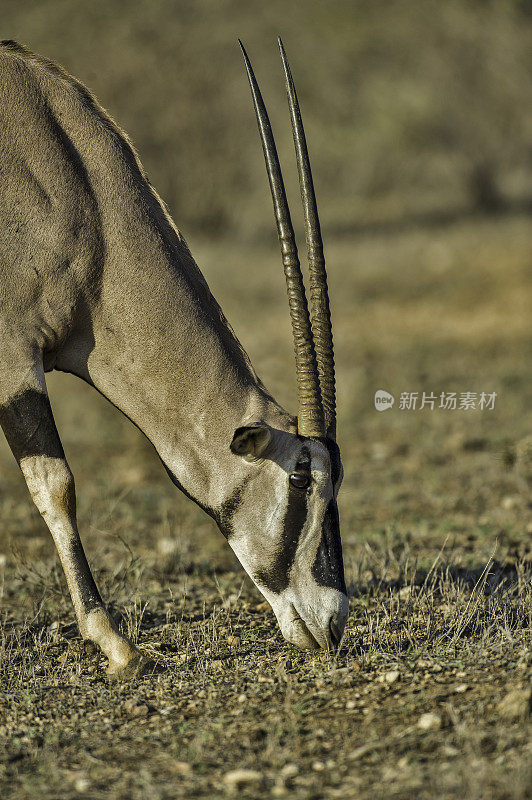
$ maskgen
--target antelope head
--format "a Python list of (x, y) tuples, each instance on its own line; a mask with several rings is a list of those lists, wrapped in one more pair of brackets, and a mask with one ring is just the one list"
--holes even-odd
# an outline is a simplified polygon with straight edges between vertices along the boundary
[(324, 255), (310, 164), (297, 96), (283, 45), (279, 42), (286, 83), (307, 237), (310, 286), (310, 315), (308, 308), (292, 223), (275, 143), (266, 109), (250, 62), (241, 42), (269, 179), (287, 288), (294, 341), (298, 394), (298, 415), (291, 429), (280, 429), (261, 420), (237, 429), (231, 444), (231, 451), (248, 464), (251, 470), (220, 516), (221, 527), (230, 520), (229, 542), (245, 569), (272, 606), (285, 639), (300, 647), (337, 648), (342, 638), (348, 610), (340, 537), (337, 498), (343, 472), (336, 440), (336, 415), (333, 343)]

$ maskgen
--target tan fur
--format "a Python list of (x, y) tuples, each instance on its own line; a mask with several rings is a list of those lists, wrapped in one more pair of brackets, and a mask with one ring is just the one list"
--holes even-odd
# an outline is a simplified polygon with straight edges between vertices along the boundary
[[(246, 487), (241, 506), (250, 509), (243, 527), (251, 525), (253, 506), (264, 509), (257, 530), (249, 530), (248, 548), (268, 519), (277, 531), (287, 494), (287, 477), (300, 449), (294, 418), (283, 410), (264, 389), (159, 196), (154, 192), (128, 139), (85, 88), (58, 66), (11, 42), (0, 44), (0, 220), (0, 335), (4, 347), (0, 362), (0, 405), (16, 398), (26, 386), (46, 392), (42, 370), (57, 369), (75, 374), (95, 387), (142, 429), (182, 488), (213, 514), (241, 487)], [(77, 537), (73, 483), (65, 460), (61, 465), (37, 459), (22, 465), (29, 488), (58, 545), (82, 631), (89, 629), (76, 594), (75, 565), (69, 565), (62, 543)], [(281, 468), (273, 469), (270, 460), (247, 460), (229, 449), (236, 429), (254, 423), (264, 425)], [(135, 650), (124, 646), (110, 619), (102, 612), (98, 612), (97, 640), (114, 664), (129, 658)], [(324, 617), (341, 611), (343, 601), (312, 586), (313, 606), (326, 597)], [(323, 518), (316, 516), (306, 561), (318, 547)], [(325, 447), (315, 444), (326, 470), (331, 471)]]

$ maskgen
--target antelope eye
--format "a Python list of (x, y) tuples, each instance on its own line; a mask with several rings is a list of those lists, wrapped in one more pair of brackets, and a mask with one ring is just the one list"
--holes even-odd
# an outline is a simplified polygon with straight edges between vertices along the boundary
[(289, 477), (290, 484), (294, 487), (300, 489), (305, 489), (309, 486), (310, 482), (310, 476), (306, 474), (302, 473), (292, 473)]

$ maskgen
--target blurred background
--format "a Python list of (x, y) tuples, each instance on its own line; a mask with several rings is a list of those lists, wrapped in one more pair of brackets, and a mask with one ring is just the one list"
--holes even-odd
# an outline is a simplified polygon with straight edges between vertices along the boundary
[[(87, 85), (130, 136), (155, 187), (163, 197), (212, 288), (265, 383), (286, 408), (296, 409), (294, 366), (287, 306), (263, 161), (237, 36), (243, 39), (252, 60), (272, 119), (297, 229), (302, 244), (298, 187), (276, 35), (282, 34), (298, 88), (309, 143), (326, 245), (335, 331), (339, 393), (339, 434), (346, 474), (341, 497), (348, 570), (356, 570), (358, 541), (393, 530), (417, 543), (439, 544), (450, 529), (478, 559), (498, 541), (512, 546), (531, 537), (527, 476), (531, 405), (530, 290), (532, 251), (532, 3), (527, 0), (424, 0), (353, 0), (251, 3), (239, 0), (38, 1), (2, 0), (1, 33), (58, 62)], [(106, 547), (124, 549), (120, 536), (137, 552), (151, 553), (151, 544), (200, 527), (206, 535), (181, 544), (189, 554), (200, 541), (203, 555), (213, 533), (214, 564), (233, 563), (209, 520), (169, 485), (155, 456), (140, 434), (100, 398), (72, 377), (52, 374), (48, 379), (54, 411), (78, 485), (81, 528), (86, 538), (97, 537), (95, 565), (106, 564)], [(54, 559), (53, 550), (11, 456), (2, 443), (2, 503), (5, 553), (12, 547), (38, 547)], [(377, 388), (393, 392), (498, 392), (494, 411), (400, 411), (376, 412), (372, 400)]]
[(492, 212), (529, 203), (532, 196), (532, 2), (525, 0), (450, 0), (446, 2), (403, 0), (352, 0), (251, 3), (244, 0), (93, 0), (45, 0), (24, 3), (2, 0), (2, 38), (15, 38), (37, 52), (58, 61), (89, 86), (134, 141), (152, 180), (185, 233), (254, 239), (271, 233), (271, 215), (243, 65), (235, 39), (240, 36), (248, 48), (269, 108), (288, 178), (293, 175), (289, 126), (275, 37), (281, 33), (292, 62), (308, 132), (324, 224), (328, 234), (355, 232), (365, 226), (442, 219), (474, 212)]
[[(409, 798), (439, 796), (523, 800), (530, 795), (530, 738), (526, 728), (496, 702), (530, 675), (530, 578), (532, 529), (532, 0), (268, 0), (0, 0), (0, 38), (13, 39), (58, 62), (88, 86), (129, 136), (262, 380), (287, 410), (296, 410), (296, 386), (289, 314), (262, 154), (237, 36), (248, 48), (270, 112), (304, 263), (298, 183), (276, 35), (282, 34), (300, 96), (322, 220), (333, 316), (338, 389), (338, 435), (345, 475), (338, 502), (351, 611), (344, 655), (329, 668), (327, 660), (285, 647), (273, 619), (212, 521), (171, 484), (151, 446), (137, 429), (97, 393), (70, 375), (46, 376), (57, 425), (76, 481), (79, 529), (101, 593), (123, 625), (148, 651), (177, 665), (143, 685), (108, 687), (94, 658), (79, 649), (73, 610), (53, 542), (0, 433), (0, 735), (10, 743), (0, 754), (0, 776), (10, 797), (219, 797), (226, 770), (247, 765), (270, 776), (262, 788), (239, 787), (242, 796)], [(400, 393), (497, 393), (493, 410), (399, 409)], [(396, 396), (392, 410), (376, 412), (373, 395), (381, 388)], [(301, 771), (290, 789), (280, 782), (285, 765)], [(433, 731), (419, 724), (427, 717), (437, 720)]]

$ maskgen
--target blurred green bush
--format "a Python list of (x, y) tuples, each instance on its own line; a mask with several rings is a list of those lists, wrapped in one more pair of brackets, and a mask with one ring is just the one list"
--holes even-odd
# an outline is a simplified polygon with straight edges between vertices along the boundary
[(532, 2), (528, 0), (335, 0), (248, 2), (239, 0), (45, 0), (32, 1), (2, 0), (1, 37), (14, 39), (59, 62), (89, 86), (132, 139), (151, 178), (184, 233), (240, 237), (251, 240), (273, 231), (269, 196), (237, 36), (247, 45), (269, 108), (292, 199), (298, 196), (282, 77), (275, 35), (283, 35), (298, 87), (308, 135), (324, 226), (333, 231), (350, 231), (362, 225), (474, 210), (491, 211), (532, 197)]

